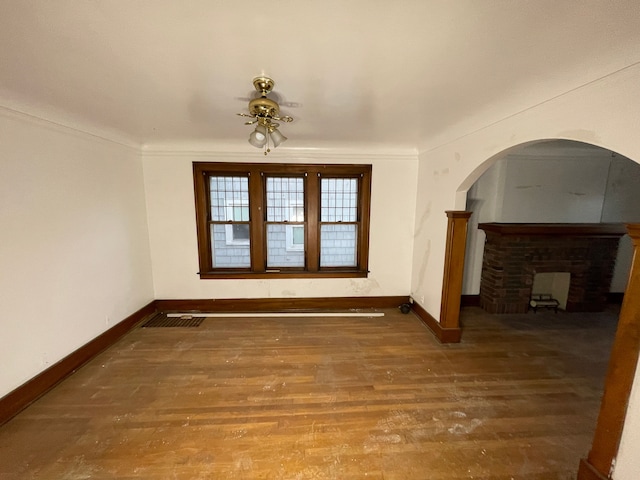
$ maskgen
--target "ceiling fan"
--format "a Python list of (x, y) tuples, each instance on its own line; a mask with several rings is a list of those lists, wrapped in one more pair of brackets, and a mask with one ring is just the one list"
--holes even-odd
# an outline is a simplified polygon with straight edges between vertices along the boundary
[(280, 108), (278, 103), (266, 96), (273, 90), (275, 83), (270, 77), (261, 76), (253, 79), (254, 88), (259, 92), (260, 96), (249, 101), (248, 109), (249, 113), (239, 113), (236, 115), (253, 118), (244, 125), (252, 125), (257, 124), (255, 128), (251, 133), (248, 140), (251, 145), (257, 148), (264, 148), (264, 155), (267, 155), (271, 150), (271, 145), (275, 148), (288, 139), (277, 128), (281, 125), (275, 122), (283, 122), (288, 123), (294, 120), (292, 117), (287, 115), (280, 116)]

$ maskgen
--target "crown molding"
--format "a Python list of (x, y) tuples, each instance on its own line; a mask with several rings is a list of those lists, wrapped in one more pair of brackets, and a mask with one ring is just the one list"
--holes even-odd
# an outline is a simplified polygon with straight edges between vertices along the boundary
[(223, 144), (220, 148), (159, 148), (152, 146), (144, 146), (141, 151), (143, 157), (179, 157), (200, 158), (209, 160), (214, 159), (222, 161), (253, 161), (258, 162), (262, 161), (301, 162), (308, 161), (312, 163), (316, 161), (330, 162), (338, 160), (343, 161), (348, 160), (356, 162), (367, 162), (373, 159), (382, 159), (398, 161), (418, 161), (417, 150), (405, 149), (399, 150), (381, 148), (368, 150), (364, 149), (350, 148), (292, 148), (270, 153), (266, 158), (261, 152), (254, 149), (247, 151), (240, 151)]
[[(5, 105), (0, 105), (0, 116), (17, 120), (79, 138), (89, 138), (124, 147), (144, 157), (189, 157), (236, 161), (260, 161), (265, 159), (260, 150), (243, 148), (239, 149), (237, 144), (225, 143), (214, 143), (182, 142), (178, 144), (141, 144), (117, 132), (111, 132), (88, 125), (79, 126), (78, 122), (48, 118), (42, 115)], [(269, 161), (295, 162), (314, 161), (330, 162), (335, 161), (370, 162), (373, 158), (398, 161), (418, 161), (418, 150), (404, 145), (372, 144), (338, 144), (315, 147), (286, 147), (270, 153), (268, 157)]]
[(79, 127), (76, 122), (61, 120), (53, 120), (40, 115), (28, 112), (5, 105), (0, 105), (0, 116), (17, 120), (36, 126), (56, 131), (63, 134), (85, 139), (89, 138), (114, 145), (114, 144), (131, 150), (139, 154), (141, 150), (141, 145), (133, 140), (115, 132), (109, 132), (96, 128)]

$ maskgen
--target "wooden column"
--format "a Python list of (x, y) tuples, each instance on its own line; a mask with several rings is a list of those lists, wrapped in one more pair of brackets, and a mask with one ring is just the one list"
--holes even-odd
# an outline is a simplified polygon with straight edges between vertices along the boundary
[(440, 326), (444, 329), (459, 329), (459, 318), (466, 246), (467, 224), (472, 212), (466, 211), (445, 211), (448, 219), (444, 272), (440, 316)]
[(586, 459), (581, 459), (577, 480), (597, 480), (610, 478), (617, 454), (627, 411), (628, 403), (640, 352), (640, 224), (628, 224), (627, 229), (634, 245), (634, 253), (627, 286), (621, 308), (616, 335), (611, 353), (601, 406), (591, 451)]

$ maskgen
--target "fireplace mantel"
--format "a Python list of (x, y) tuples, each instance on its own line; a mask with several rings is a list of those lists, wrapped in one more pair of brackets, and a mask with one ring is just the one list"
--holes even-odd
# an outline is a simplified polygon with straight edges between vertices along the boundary
[(491, 232), (503, 235), (545, 235), (601, 237), (620, 237), (626, 234), (627, 230), (623, 224), (613, 223), (479, 223), (478, 228), (487, 232)]

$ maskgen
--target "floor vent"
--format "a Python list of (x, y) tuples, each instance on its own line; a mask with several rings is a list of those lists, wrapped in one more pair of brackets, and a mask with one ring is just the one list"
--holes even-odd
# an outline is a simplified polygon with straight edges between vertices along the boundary
[(142, 328), (178, 327), (199, 327), (205, 317), (193, 317), (189, 315), (185, 315), (178, 317), (167, 317), (167, 315), (163, 313), (158, 313), (142, 325)]

